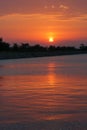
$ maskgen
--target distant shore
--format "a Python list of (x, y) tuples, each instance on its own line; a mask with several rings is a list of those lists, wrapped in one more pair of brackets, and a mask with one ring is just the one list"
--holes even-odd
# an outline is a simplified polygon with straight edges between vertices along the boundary
[(63, 52), (59, 51), (61, 52), (55, 51), (53, 52), (0, 52), (0, 60), (7, 59), (16, 59), (25, 58), (29, 58), (42, 57), (56, 56), (61, 56), (68, 55), (72, 55), (83, 54), (87, 54), (87, 51), (72, 51), (68, 52), (70, 51), (66, 52), (68, 51)]
[(52, 45), (45, 47), (38, 44), (34, 45), (30, 45), (29, 43), (22, 43), (20, 44), (16, 43), (12, 44), (12, 45), (4, 41), (3, 42), (3, 38), (0, 38), (0, 60), (3, 59), (12, 59), (27, 58), (43, 57), (55, 56), (70, 55), (83, 54), (87, 54), (87, 46), (85, 44), (87, 43), (83, 44), (84, 43), (80, 44), (79, 48), (77, 48), (73, 46), (56, 46)]

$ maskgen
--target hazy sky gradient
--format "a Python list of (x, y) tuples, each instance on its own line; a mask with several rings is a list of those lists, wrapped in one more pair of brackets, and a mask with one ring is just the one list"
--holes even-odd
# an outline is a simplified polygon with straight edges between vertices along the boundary
[(22, 41), (26, 40), (27, 41), (31, 40), (32, 41), (37, 40), (42, 41), (46, 41), (48, 40), (50, 36), (54, 37), (55, 41), (59, 40), (63, 40), (82, 39), (87, 39), (87, 0), (4, 0), (0, 0), (0, 36), (2, 36), (6, 39), (10, 41), (15, 41), (17, 40)]

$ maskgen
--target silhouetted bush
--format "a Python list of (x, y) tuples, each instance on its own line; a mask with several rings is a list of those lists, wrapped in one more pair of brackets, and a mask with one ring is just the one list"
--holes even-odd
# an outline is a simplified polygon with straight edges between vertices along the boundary
[(10, 47), (9, 43), (4, 42), (2, 38), (0, 38), (0, 51), (9, 51)]
[(3, 41), (3, 38), (0, 38), (0, 51), (8, 51), (15, 52), (13, 51), (18, 52), (66, 52), (64, 53), (69, 52), (81, 51), (82, 52), (87, 51), (87, 46), (86, 46), (83, 44), (80, 45), (79, 49), (76, 48), (72, 46), (55, 46), (51, 45), (48, 47), (44, 47), (38, 44), (32, 46), (28, 44), (30, 43), (21, 43), (21, 45), (17, 43), (14, 43), (11, 47), (9, 43)]
[(87, 46), (83, 45), (85, 44), (80, 44), (80, 50), (83, 51), (87, 51)]

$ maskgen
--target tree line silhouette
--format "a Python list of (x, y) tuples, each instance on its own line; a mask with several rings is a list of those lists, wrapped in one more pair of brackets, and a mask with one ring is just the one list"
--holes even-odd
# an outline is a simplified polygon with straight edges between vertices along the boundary
[(56, 52), (54, 51), (59, 52), (57, 51), (62, 52), (75, 52), (76, 51), (87, 52), (87, 46), (83, 45), (85, 44), (80, 44), (79, 48), (77, 48), (73, 46), (58, 46), (50, 45), (49, 47), (45, 47), (38, 44), (34, 45), (30, 45), (29, 43), (21, 43), (21, 45), (17, 44), (19, 43), (13, 43), (15, 44), (11, 45), (8, 43), (4, 41), (3, 42), (3, 38), (0, 38), (0, 52), (4, 51), (17, 52)]

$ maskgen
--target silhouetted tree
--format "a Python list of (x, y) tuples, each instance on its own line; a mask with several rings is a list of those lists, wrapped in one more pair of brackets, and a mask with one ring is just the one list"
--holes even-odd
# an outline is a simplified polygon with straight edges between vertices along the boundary
[(4, 42), (2, 38), (0, 38), (0, 51), (8, 51), (10, 46), (9, 43)]
[(45, 48), (47, 47), (43, 47), (38, 44), (36, 45), (35, 45), (31, 47), (31, 51), (40, 52), (48, 50)]
[(22, 43), (20, 47), (19, 46), (20, 50), (21, 51), (29, 51), (30, 46), (29, 45), (28, 43)]
[(56, 46), (58, 47), (51, 45), (48, 47), (44, 47), (38, 44), (31, 46), (30, 47), (29, 43), (23, 43), (20, 45), (16, 43), (13, 44), (13, 46), (10, 46), (10, 44), (6, 42), (3, 41), (3, 38), (0, 38), (0, 51), (8, 51), (15, 52), (13, 51), (18, 52), (31, 52), (29, 53), (36, 52), (41, 52), (39, 53), (44, 52), (66, 52), (64, 53), (69, 52), (73, 52), (77, 51), (86, 52), (87, 50), (87, 46), (86, 46), (83, 44), (80, 45), (79, 49), (76, 48), (72, 46)]
[(87, 46), (83, 45), (85, 44), (80, 44), (80, 50), (83, 51), (87, 51)]
[(18, 51), (19, 49), (19, 45), (16, 43), (14, 43), (12, 47), (12, 51)]
[(0, 43), (4, 42), (3, 41), (3, 38), (0, 38)]
[(48, 51), (55, 51), (56, 49), (56, 47), (51, 45), (48, 47)]

